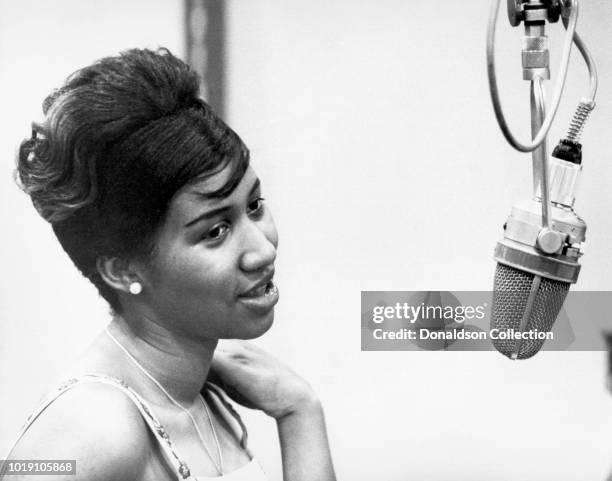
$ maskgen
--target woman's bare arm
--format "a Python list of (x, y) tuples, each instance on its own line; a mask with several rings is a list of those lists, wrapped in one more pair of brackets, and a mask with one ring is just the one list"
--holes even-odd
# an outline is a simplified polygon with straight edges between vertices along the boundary
[(283, 480), (288, 481), (335, 481), (335, 476), (327, 436), (322, 405), (317, 401), (304, 406), (289, 414), (277, 420), (277, 424), (281, 447), (283, 470)]

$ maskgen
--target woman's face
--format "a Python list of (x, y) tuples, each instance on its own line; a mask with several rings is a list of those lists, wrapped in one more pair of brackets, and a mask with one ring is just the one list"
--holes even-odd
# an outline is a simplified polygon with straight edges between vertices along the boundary
[(218, 189), (225, 184), (229, 174), (228, 168), (208, 179), (185, 187), (176, 195), (171, 203), (166, 220), (160, 231), (154, 260), (144, 270), (142, 300), (150, 307), (157, 322), (181, 334), (202, 339), (216, 339), (227, 338), (250, 339), (263, 334), (273, 323), (274, 306), (278, 300), (278, 291), (272, 282), (278, 237), (272, 217), (261, 196), (261, 186), (253, 169), (249, 168), (235, 190), (225, 199), (208, 199), (204, 194)]

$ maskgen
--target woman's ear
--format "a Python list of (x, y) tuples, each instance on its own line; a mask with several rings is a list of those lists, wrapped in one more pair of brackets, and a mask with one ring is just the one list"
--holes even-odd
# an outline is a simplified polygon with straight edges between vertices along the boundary
[[(134, 268), (133, 264), (128, 261), (115, 257), (99, 257), (96, 262), (97, 269), (104, 282), (114, 289), (127, 293), (138, 294), (142, 289), (142, 281)], [(140, 287), (136, 286), (137, 283)], [(133, 291), (138, 290), (138, 292)]]

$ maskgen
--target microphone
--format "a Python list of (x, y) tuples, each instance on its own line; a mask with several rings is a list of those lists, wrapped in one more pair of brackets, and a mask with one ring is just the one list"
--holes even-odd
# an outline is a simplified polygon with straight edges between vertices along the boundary
[(541, 226), (541, 197), (514, 205), (504, 228), (504, 238), (497, 244), (494, 255), (497, 265), (495, 271), (492, 308), (491, 329), (497, 329), (510, 335), (493, 340), (494, 347), (501, 353), (512, 359), (527, 359), (536, 354), (543, 346), (544, 336), (537, 337), (537, 333), (545, 333), (551, 330), (567, 296), (571, 284), (577, 281), (580, 270), (579, 258), (582, 254), (580, 245), (585, 241), (586, 223), (573, 211), (574, 195), (581, 169), (580, 159), (566, 160), (556, 157), (560, 153), (558, 148), (553, 154), (551, 187), (550, 191), (552, 230)]
[[(497, 262), (494, 281), (491, 328), (506, 333), (493, 341), (493, 345), (499, 352), (512, 359), (528, 359), (540, 350), (562, 307), (572, 283), (577, 281), (580, 270), (579, 260), (586, 232), (586, 224), (574, 211), (575, 192), (582, 167), (580, 136), (588, 115), (595, 105), (594, 100), (597, 87), (597, 76), (593, 59), (575, 30), (578, 13), (578, 0), (551, 0), (544, 2), (537, 0), (507, 0), (509, 22), (514, 27), (524, 23), (525, 33), (522, 39), (522, 57), (523, 79), (530, 82), (530, 97), (532, 142), (527, 144), (519, 142), (510, 131), (502, 111), (496, 82), (494, 52), (495, 23), (501, 0), (493, 0), (487, 32), (487, 68), (491, 98), (498, 123), (507, 141), (519, 152), (532, 152), (534, 199), (514, 205), (504, 228), (504, 238), (496, 245), (494, 257)], [(590, 74), (590, 96), (581, 100), (570, 126), (569, 133), (555, 148), (551, 163), (548, 159), (546, 137), (558, 108), (567, 73), (572, 43), (576, 44), (586, 63)], [(542, 81), (550, 79), (548, 41), (545, 31), (545, 24), (557, 22), (561, 17), (567, 31), (562, 56), (561, 66), (554, 92), (551, 111), (546, 115)]]

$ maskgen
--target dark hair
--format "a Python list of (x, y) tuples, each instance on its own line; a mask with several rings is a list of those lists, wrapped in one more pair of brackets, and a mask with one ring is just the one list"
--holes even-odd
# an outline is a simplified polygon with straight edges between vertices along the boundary
[(155, 235), (164, 220), (170, 201), (179, 189), (192, 182), (211, 176), (227, 167), (231, 169), (229, 179), (218, 191), (208, 193), (213, 198), (225, 197), (237, 186), (248, 166), (250, 154), (241, 140), (199, 97), (199, 76), (165, 48), (157, 51), (133, 49), (116, 56), (104, 58), (72, 74), (61, 88), (49, 95), (43, 103), (44, 121), (33, 125), (32, 137), (22, 142), (19, 150), (17, 172), (18, 181), (43, 218), (50, 222), (61, 245), (85, 277), (89, 278), (115, 311), (121, 310), (117, 293), (103, 281), (96, 268), (97, 259), (103, 256), (125, 258), (148, 258), (154, 253)]

